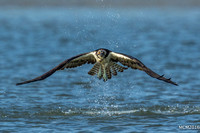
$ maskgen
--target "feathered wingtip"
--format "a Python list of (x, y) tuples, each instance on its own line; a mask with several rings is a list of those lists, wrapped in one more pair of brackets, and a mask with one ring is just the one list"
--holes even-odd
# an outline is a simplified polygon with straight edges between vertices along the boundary
[(163, 80), (174, 85), (178, 86), (178, 84), (172, 81), (171, 82), (171, 78), (168, 78), (168, 79), (164, 77), (164, 74), (159, 77), (158, 78), (159, 80)]
[(21, 83), (16, 83), (16, 86), (23, 84)]
[(166, 80), (170, 81), (169, 82), (177, 86), (180, 86), (178, 84), (170, 80), (172, 79), (170, 78)]
[(164, 74), (160, 76), (156, 79), (160, 79), (164, 78)]

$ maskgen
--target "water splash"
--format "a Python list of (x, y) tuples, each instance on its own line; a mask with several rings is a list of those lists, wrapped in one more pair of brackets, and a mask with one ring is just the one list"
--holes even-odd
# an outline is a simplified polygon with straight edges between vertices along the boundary
[(136, 108), (138, 107), (134, 108), (134, 106), (132, 109), (120, 108), (118, 106), (116, 107), (104, 108), (100, 108), (82, 109), (78, 109), (72, 110), (74, 109), (70, 109), (67, 111), (62, 112), (66, 115), (81, 115), (79, 114), (86, 115), (93, 115), (110, 116), (127, 115), (129, 114), (145, 116), (154, 115), (187, 115), (196, 114), (200, 114), (200, 107), (196, 106), (161, 106), (157, 105), (159, 106), (155, 106)]

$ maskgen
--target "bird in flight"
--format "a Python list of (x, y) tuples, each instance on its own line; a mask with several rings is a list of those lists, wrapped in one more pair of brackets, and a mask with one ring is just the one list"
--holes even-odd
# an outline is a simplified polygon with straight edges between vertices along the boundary
[[(156, 73), (144, 65), (142, 62), (135, 58), (131, 56), (120, 53), (113, 52), (107, 49), (105, 49), (101, 48), (91, 52), (81, 54), (68, 59), (64, 61), (52, 69), (40, 76), (33, 79), (18, 83), (15, 85), (20, 85), (29, 83), (37, 81), (43, 80), (50, 76), (54, 73), (59, 70), (63, 70), (66, 68), (72, 68), (80, 66), (87, 63), (88, 64), (94, 64), (93, 68), (87, 73), (90, 75), (97, 75), (98, 78), (101, 79), (103, 78), (104, 81), (108, 81), (107, 80), (112, 78), (112, 75), (116, 76), (118, 72), (122, 72), (130, 67), (130, 68), (134, 69), (138, 69), (145, 72), (150, 76), (157, 79), (177, 86), (178, 84), (172, 81), (171, 82), (171, 78), (165, 78), (164, 75), (160, 75)], [(120, 63), (124, 66), (122, 66), (117, 63)]]

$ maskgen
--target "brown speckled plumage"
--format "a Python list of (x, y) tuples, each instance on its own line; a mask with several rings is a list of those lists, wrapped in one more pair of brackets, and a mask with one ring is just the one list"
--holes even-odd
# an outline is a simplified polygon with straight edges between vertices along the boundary
[[(171, 78), (168, 79), (163, 76), (165, 75), (160, 75), (156, 73), (144, 65), (142, 62), (135, 58), (131, 56), (120, 53), (113, 52), (107, 49), (98, 49), (96, 50), (91, 52), (78, 55), (64, 61), (52, 69), (40, 76), (33, 79), (18, 83), (15, 85), (20, 85), (37, 81), (43, 80), (50, 76), (54, 73), (59, 70), (62, 70), (66, 68), (72, 68), (80, 66), (87, 63), (90, 64), (94, 64), (93, 68), (87, 73), (90, 75), (97, 75), (99, 79), (103, 78), (104, 81), (108, 81), (107, 80), (112, 78), (112, 75), (116, 76), (118, 72), (122, 72), (127, 69), (128, 66), (129, 67), (133, 69), (138, 69), (145, 72), (152, 77), (166, 82), (175, 85), (179, 85), (172, 81), (171, 82)], [(116, 63), (120, 63), (127, 67), (123, 67)]]

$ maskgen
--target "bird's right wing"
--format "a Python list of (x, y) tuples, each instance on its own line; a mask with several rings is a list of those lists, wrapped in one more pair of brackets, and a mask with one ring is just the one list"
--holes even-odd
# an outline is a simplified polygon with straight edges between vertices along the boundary
[(160, 75), (156, 73), (144, 65), (142, 62), (135, 58), (131, 56), (120, 53), (111, 52), (110, 54), (111, 56), (110, 55), (111, 60), (113, 60), (115, 62), (119, 62), (124, 65), (132, 68), (133, 69), (137, 69), (141, 70), (145, 72), (152, 77), (166, 82), (169, 83), (173, 84), (174, 85), (179, 85), (174, 82), (170, 80), (172, 79), (170, 78), (168, 79), (163, 76), (165, 75)]
[(62, 70), (66, 68), (71, 68), (80, 66), (87, 63), (89, 64), (90, 63), (94, 64), (96, 61), (95, 56), (94, 58), (95, 52), (88, 52), (90, 53), (86, 53), (78, 55), (64, 61), (52, 69), (40, 76), (33, 79), (18, 83), (15, 85), (20, 85), (33, 82), (46, 79), (46, 78), (50, 76), (58, 70)]

